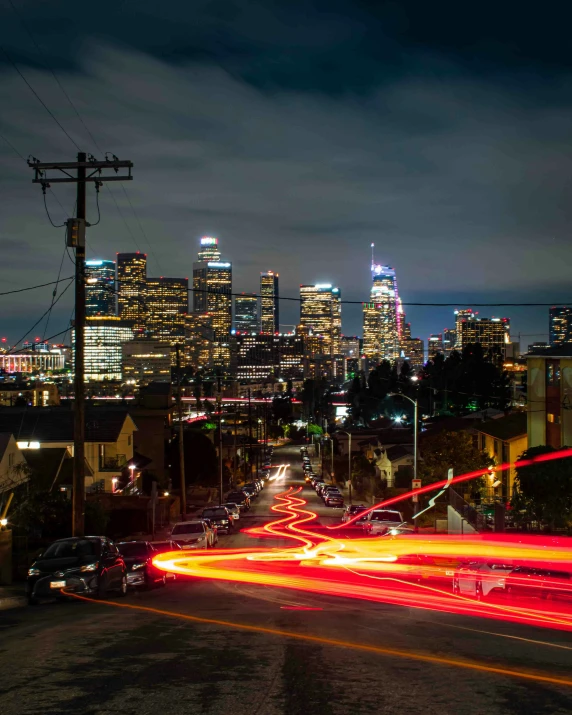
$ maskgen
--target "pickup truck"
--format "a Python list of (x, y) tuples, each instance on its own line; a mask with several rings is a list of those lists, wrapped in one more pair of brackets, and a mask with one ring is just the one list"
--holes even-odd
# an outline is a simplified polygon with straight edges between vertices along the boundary
[(398, 527), (404, 523), (403, 515), (400, 512), (386, 509), (379, 509), (369, 513), (363, 523), (363, 528), (366, 534), (371, 536), (385, 534), (389, 529)]

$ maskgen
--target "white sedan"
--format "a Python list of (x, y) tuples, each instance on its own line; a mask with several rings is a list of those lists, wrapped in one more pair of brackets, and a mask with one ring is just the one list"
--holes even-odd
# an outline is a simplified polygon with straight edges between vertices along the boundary
[(240, 516), (240, 510), (239, 506), (235, 503), (225, 503), (221, 505), (226, 508), (229, 512), (233, 518), (233, 522), (239, 520)]
[(455, 594), (473, 597), (480, 600), (489, 595), (494, 591), (505, 591), (506, 583), (506, 577), (514, 568), (514, 566), (501, 563), (487, 562), (489, 563), (480, 563), (476, 562), (460, 568), (455, 573), (453, 577), (453, 591)]

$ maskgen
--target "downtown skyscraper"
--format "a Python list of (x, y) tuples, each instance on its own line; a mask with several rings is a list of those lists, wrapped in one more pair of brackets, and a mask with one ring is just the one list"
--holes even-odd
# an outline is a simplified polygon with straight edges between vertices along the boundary
[(221, 255), (218, 246), (218, 239), (213, 237), (203, 237), (200, 241), (200, 249), (198, 253), (198, 261), (193, 263), (193, 312), (207, 314), (211, 317), (214, 338), (212, 360), (214, 366), (226, 367), (230, 366), (230, 333), (232, 325), (232, 265), (229, 261), (221, 260)]
[(160, 341), (168, 343), (172, 346), (180, 345), (184, 342), (185, 334), (185, 318), (188, 312), (188, 278), (175, 278), (159, 277), (157, 278), (148, 278), (146, 282), (146, 334), (152, 340)]
[(108, 317), (116, 315), (116, 305), (115, 276), (116, 266), (115, 261), (109, 260), (86, 260), (85, 265), (86, 293), (86, 317), (104, 316)]
[(146, 318), (145, 299), (147, 271), (147, 255), (136, 251), (135, 253), (117, 253), (118, 316), (123, 320), (133, 321), (134, 333), (136, 338), (145, 337), (145, 324)]
[(370, 301), (363, 304), (363, 354), (373, 365), (385, 359), (393, 361), (400, 356), (400, 346), (403, 328), (403, 311), (399, 297), (395, 270), (390, 267), (375, 263), (372, 256), (371, 272), (372, 276), (372, 283), (370, 291)]
[(325, 355), (334, 356), (340, 354), (341, 326), (341, 296), (340, 289), (329, 284), (318, 284), (314, 285), (300, 285), (300, 325), (318, 335), (323, 336), (323, 350)]
[(260, 274), (260, 330), (264, 333), (279, 333), (279, 274), (272, 271), (267, 271)]
[(238, 332), (259, 332), (258, 299), (257, 295), (252, 293), (243, 293), (234, 297), (234, 329)]

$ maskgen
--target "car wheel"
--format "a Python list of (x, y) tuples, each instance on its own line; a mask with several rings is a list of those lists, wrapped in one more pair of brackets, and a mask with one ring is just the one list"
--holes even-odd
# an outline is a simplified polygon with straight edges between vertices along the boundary
[(457, 580), (453, 580), (453, 594), (458, 595), (460, 594), (460, 590), (459, 583)]
[(163, 575), (158, 585), (162, 588), (166, 586), (166, 574), (163, 574)]
[(127, 580), (126, 574), (123, 574), (118, 594), (119, 597), (125, 597), (128, 589)]
[(481, 582), (476, 582), (475, 587), (475, 596), (478, 601), (480, 601), (484, 600), (484, 596), (482, 584)]

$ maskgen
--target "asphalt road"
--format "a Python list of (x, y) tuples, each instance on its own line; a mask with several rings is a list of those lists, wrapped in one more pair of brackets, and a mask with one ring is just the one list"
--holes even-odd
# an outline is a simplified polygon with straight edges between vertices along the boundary
[[(480, 670), (478, 666), (524, 670), (563, 679), (572, 678), (572, 635), (568, 633), (429, 611), (378, 604), (258, 586), (190, 580), (169, 585), (164, 589), (132, 594), (121, 602), (52, 604), (0, 612), (0, 698), (2, 715), (102, 714), (166, 715), (173, 713), (248, 715), (434, 714), (569, 714), (572, 710), (572, 688)], [(282, 484), (269, 484), (240, 526), (250, 526), (268, 521), (273, 495), (301, 477), (298, 449), (288, 448), (275, 452), (275, 462), (285, 460), (293, 465)], [(268, 540), (237, 534), (220, 538), (219, 546), (269, 545)], [(320, 637), (398, 651), (400, 655), (389, 655), (320, 642)], [(299, 639), (216, 624), (218, 620), (299, 634)], [(306, 489), (309, 502), (324, 523), (341, 515), (321, 506), (312, 490)], [(476, 669), (413, 658), (417, 655), (477, 664)], [(205, 622), (186, 620), (184, 616), (201, 617)], [(293, 606), (322, 610), (290, 610)], [(169, 611), (171, 615), (141, 609)]]

